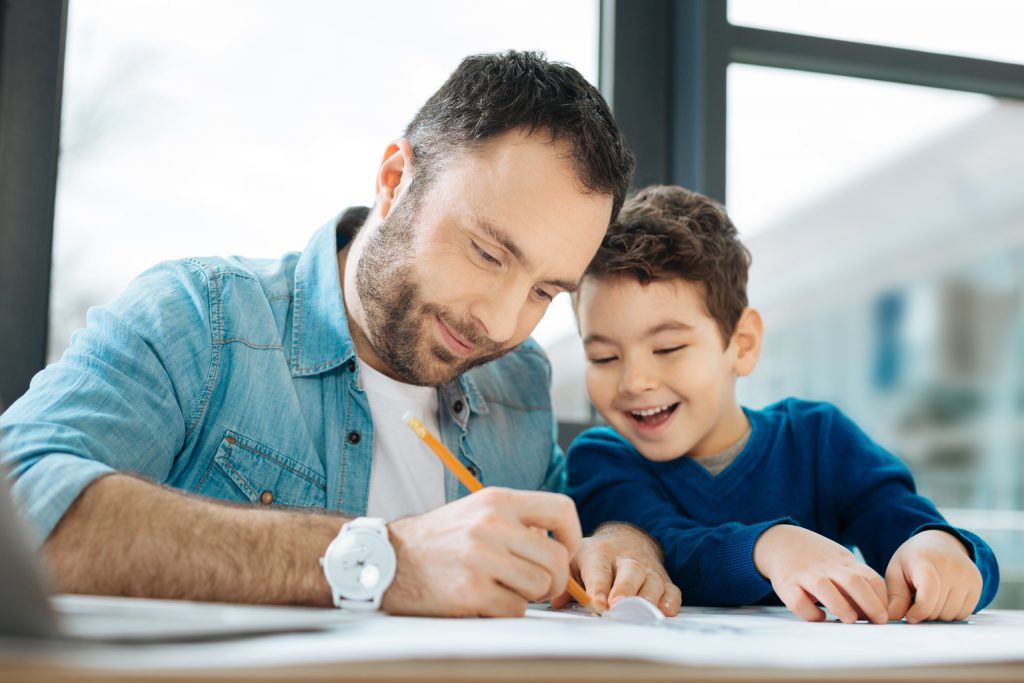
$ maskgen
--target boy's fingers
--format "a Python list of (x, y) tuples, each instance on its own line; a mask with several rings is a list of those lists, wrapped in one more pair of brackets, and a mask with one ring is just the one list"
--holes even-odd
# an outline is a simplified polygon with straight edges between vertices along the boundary
[(953, 621), (958, 620), (958, 616), (962, 608), (964, 602), (966, 591), (958, 589), (954, 587), (949, 593), (938, 617), (942, 621)]
[(850, 603), (854, 605), (859, 613), (873, 623), (880, 624), (886, 623), (888, 619), (888, 599), (884, 589), (878, 590), (876, 586), (864, 576), (859, 574), (855, 574), (846, 578), (839, 588)]
[(824, 620), (825, 614), (815, 603), (813, 599), (801, 588), (797, 585), (789, 585), (776, 588), (776, 593), (788, 609), (803, 620), (810, 622), (819, 622)]
[(918, 569), (911, 578), (915, 592), (913, 604), (906, 614), (908, 623), (917, 623), (929, 619), (933, 614), (937, 615), (937, 607), (942, 596), (942, 587), (938, 575), (931, 566)]
[(888, 592), (888, 620), (902, 620), (910, 607), (912, 600), (912, 594), (911, 589), (903, 574), (902, 570), (898, 564), (890, 565), (886, 575), (886, 585)]
[(834, 584), (830, 577), (822, 574), (814, 578), (805, 589), (815, 597), (834, 615), (844, 623), (856, 623), (858, 615), (857, 611)]
[(966, 595), (957, 616), (957, 620), (967, 620), (971, 616), (980, 596), (972, 590), (969, 590)]

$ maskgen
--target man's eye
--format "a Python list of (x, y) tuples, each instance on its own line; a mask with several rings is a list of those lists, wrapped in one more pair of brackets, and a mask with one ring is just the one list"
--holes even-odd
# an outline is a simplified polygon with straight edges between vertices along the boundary
[(666, 355), (684, 349), (689, 345), (681, 345), (669, 348), (661, 349), (657, 349), (653, 352), (656, 354)]
[(490, 264), (495, 265), (501, 265), (500, 260), (493, 256), (489, 253), (480, 247), (476, 242), (472, 242), (472, 245), (478, 254), (482, 259)]
[(542, 299), (547, 301), (551, 301), (553, 299), (553, 295), (540, 288), (535, 288), (534, 290), (537, 296)]

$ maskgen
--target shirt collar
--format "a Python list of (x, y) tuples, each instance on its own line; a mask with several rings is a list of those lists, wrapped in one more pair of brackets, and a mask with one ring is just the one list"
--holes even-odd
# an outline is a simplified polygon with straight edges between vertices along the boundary
[(340, 241), (338, 231), (347, 212), (318, 229), (297, 262), (294, 279), (294, 292), (291, 363), (293, 376), (304, 376), (322, 373), (355, 358), (355, 350), (348, 323), (339, 276), (337, 253)]

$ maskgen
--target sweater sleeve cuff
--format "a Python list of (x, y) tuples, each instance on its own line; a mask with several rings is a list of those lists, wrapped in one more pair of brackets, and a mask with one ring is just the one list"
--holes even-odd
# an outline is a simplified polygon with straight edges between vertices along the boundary
[(967, 550), (972, 561), (977, 563), (978, 553), (978, 549), (974, 541), (967, 536), (958, 529), (947, 524), (939, 523), (929, 523), (921, 526), (914, 530), (911, 537), (925, 531), (932, 530), (938, 530), (946, 532), (952, 535), (964, 545)]
[(787, 517), (745, 526), (736, 532), (732, 543), (727, 544), (718, 559), (722, 576), (731, 577), (730, 583), (735, 584), (730, 588), (737, 599), (737, 604), (752, 604), (761, 600), (773, 590), (770, 582), (756, 568), (753, 557), (754, 546), (762, 534), (770, 528), (779, 524), (790, 524), (798, 527), (797, 521)]

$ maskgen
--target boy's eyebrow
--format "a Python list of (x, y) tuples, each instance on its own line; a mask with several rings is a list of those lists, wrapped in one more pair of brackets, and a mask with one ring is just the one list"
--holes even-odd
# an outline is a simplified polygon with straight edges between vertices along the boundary
[[(666, 331), (688, 331), (694, 329), (693, 326), (679, 321), (665, 321), (649, 328), (642, 333), (642, 337), (650, 337)], [(588, 334), (583, 339), (583, 344), (598, 343), (615, 344), (616, 342), (610, 338), (603, 335), (595, 334)]]
[[(476, 217), (477, 227), (495, 241), (508, 252), (528, 271), (531, 267), (531, 261), (515, 243), (509, 234), (486, 219), (481, 217)], [(553, 285), (571, 294), (579, 289), (579, 283), (568, 280), (558, 279), (544, 280), (544, 284)]]
[(643, 336), (648, 337), (667, 331), (688, 331), (693, 329), (693, 326), (679, 321), (665, 321), (649, 328), (645, 331)]

